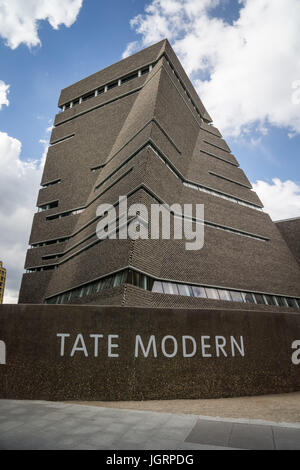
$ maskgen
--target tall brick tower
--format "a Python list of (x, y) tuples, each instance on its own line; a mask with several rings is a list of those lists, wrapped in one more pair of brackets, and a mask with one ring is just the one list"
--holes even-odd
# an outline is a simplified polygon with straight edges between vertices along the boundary
[[(212, 124), (212, 120), (201, 101), (167, 40), (164, 40), (62, 90), (58, 105), (62, 111), (56, 116), (37, 203), (38, 211), (34, 217), (20, 294), (19, 303), (78, 303), (104, 305), (128, 305), (162, 307), (222, 307), (255, 309), (259, 303), (260, 309), (300, 309), (300, 268), (276, 226), (262, 209), (262, 204), (219, 131)], [(205, 210), (204, 224), (205, 238), (204, 247), (198, 251), (185, 251), (184, 240), (99, 240), (96, 235), (98, 204), (113, 203), (118, 211), (119, 195), (127, 195), (129, 204), (142, 203), (148, 206), (155, 203), (204, 204)]]

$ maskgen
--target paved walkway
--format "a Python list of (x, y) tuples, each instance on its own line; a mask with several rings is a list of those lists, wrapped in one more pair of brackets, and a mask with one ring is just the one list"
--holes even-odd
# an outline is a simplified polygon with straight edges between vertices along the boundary
[(176, 414), (108, 408), (55, 402), (33, 401), (0, 400), (0, 450), (19, 449), (71, 449), (94, 450), (98, 449), (121, 450), (129, 449), (134, 450), (146, 449), (155, 450), (242, 449), (300, 449), (300, 423), (281, 424), (269, 422), (262, 423), (252, 420), (244, 420), (211, 418), (185, 414)]

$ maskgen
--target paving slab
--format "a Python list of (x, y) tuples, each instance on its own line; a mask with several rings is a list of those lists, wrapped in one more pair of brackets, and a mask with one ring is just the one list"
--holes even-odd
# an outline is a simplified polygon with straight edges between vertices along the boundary
[(300, 423), (288, 423), (262, 422), (238, 419), (205, 417), (194, 415), (120, 409), (111, 409), (93, 406), (35, 401), (0, 400), (0, 450), (45, 449), (53, 450), (72, 449), (91, 450), (95, 449), (114, 450), (186, 450), (267, 449), (300, 449)]

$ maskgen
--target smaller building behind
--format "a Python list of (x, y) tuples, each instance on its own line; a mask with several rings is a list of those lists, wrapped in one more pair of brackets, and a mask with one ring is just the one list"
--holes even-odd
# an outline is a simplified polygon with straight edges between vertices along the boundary
[(2, 304), (3, 303), (4, 293), (6, 277), (6, 270), (3, 266), (3, 262), (1, 260), (0, 262), (0, 304)]

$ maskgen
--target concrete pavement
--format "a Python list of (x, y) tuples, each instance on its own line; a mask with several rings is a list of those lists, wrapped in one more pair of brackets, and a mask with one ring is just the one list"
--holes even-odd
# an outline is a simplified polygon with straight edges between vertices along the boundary
[(14, 400), (0, 400), (0, 450), (26, 449), (43, 450), (70, 449), (94, 450), (98, 449), (115, 450), (157, 450), (250, 449), (279, 449), (300, 450), (300, 423), (287, 423), (283, 424), (250, 420), (213, 418), (194, 415), (151, 412), (53, 402)]

